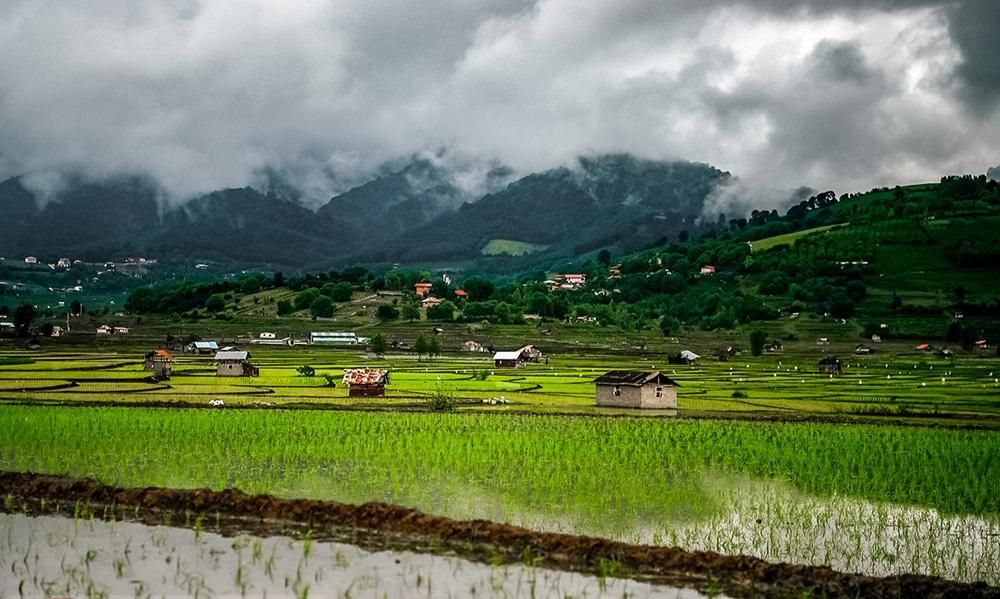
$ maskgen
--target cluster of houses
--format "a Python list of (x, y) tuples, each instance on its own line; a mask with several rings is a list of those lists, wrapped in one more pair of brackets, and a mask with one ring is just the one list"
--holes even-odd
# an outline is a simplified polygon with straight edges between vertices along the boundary
[[(251, 352), (230, 348), (224, 348), (217, 351), (213, 354), (217, 377), (256, 377), (260, 375), (260, 369), (251, 362)], [(146, 353), (144, 360), (144, 369), (151, 372), (156, 379), (163, 380), (171, 378), (174, 356), (170, 351), (163, 349), (157, 349)], [(194, 342), (199, 344), (216, 342)]]
[(580, 273), (574, 273), (572, 274), (557, 274), (542, 282), (552, 291), (559, 289), (566, 290), (578, 290), (584, 287), (587, 281), (587, 275)]

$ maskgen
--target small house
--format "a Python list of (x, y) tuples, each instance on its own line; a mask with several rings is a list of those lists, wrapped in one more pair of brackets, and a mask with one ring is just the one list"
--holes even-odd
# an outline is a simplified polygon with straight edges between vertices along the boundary
[(58, 325), (54, 325), (49, 336), (52, 337), (62, 337), (65, 331), (62, 327)]
[(818, 339), (817, 344), (818, 345), (829, 345), (829, 338), (826, 337), (822, 337)]
[(309, 340), (310, 344), (341, 345), (357, 345), (361, 343), (360, 338), (353, 332), (311, 332)]
[(870, 355), (875, 353), (874, 349), (868, 346), (859, 344), (856, 347), (854, 351), (855, 355)]
[(112, 335), (112, 328), (107, 325), (102, 325), (96, 328), (96, 333), (99, 335)]
[(931, 348), (930, 344), (926, 343), (921, 343), (915, 347), (915, 351), (920, 352), (925, 352), (930, 350)]
[(423, 297), (429, 294), (431, 289), (432, 285), (431, 283), (415, 283), (414, 287), (415, 291), (415, 295), (418, 297)]
[(220, 351), (215, 355), (215, 359), (217, 370), (217, 376), (240, 377), (254, 377), (259, 376), (259, 368), (253, 365), (250, 361), (250, 353), (246, 351)]
[(349, 387), (349, 397), (383, 397), (385, 394), (385, 386), (389, 381), (389, 371), (384, 369), (366, 368), (360, 368), (358, 369), (346, 369), (344, 372), (343, 383)]
[(489, 351), (487, 347), (480, 343), (474, 340), (470, 340), (463, 343), (463, 351), (470, 352), (483, 353)]
[(272, 332), (261, 332), (258, 337), (260, 339), (276, 339), (276, 334)]
[(173, 355), (169, 351), (162, 349), (158, 349), (145, 354), (144, 370), (153, 372), (153, 376), (159, 379), (169, 379), (171, 375)]
[(692, 364), (696, 362), (701, 356), (689, 350), (684, 350), (679, 353), (681, 361), (688, 364)]
[(69, 258), (58, 258), (56, 265), (59, 268), (69, 268), (72, 264)]
[(34, 256), (27, 256), (23, 261), (27, 264), (38, 264), (38, 258)]
[(513, 351), (504, 351), (496, 352), (493, 357), (496, 368), (518, 368), (522, 366), (524, 362), (521, 350), (515, 350)]
[(432, 296), (428, 296), (420, 302), (422, 307), (429, 308), (437, 306), (441, 304), (444, 300)]
[(196, 341), (188, 345), (188, 350), (192, 353), (200, 355), (214, 355), (219, 351), (219, 347), (216, 341)]
[(640, 371), (612, 370), (595, 379), (597, 406), (644, 408), (677, 408), (677, 382), (656, 371)]
[(528, 345), (523, 347), (519, 350), (522, 356), (522, 361), (538, 363), (543, 354), (542, 351), (533, 345)]
[(454, 292), (456, 298), (461, 299), (465, 299), (468, 297), (468, 293), (465, 290), (461, 289), (456, 289)]
[(838, 357), (829, 356), (819, 361), (818, 366), (819, 372), (825, 374), (838, 375), (842, 374), (842, 364)]
[(114, 326), (112, 330), (113, 334), (118, 335), (129, 335), (129, 328), (124, 326)]
[(701, 267), (699, 273), (704, 276), (716, 274), (716, 265), (706, 264)]
[(881, 336), (877, 334), (873, 334), (871, 337), (871, 341), (874, 343), (880, 343), (883, 341), (882, 340)]
[(992, 346), (988, 343), (989, 342), (985, 339), (975, 341), (975, 350), (982, 352), (987, 352), (992, 350)]

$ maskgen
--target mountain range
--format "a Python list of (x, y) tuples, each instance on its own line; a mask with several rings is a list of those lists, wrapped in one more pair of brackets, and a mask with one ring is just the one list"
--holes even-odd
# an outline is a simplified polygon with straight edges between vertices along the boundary
[[(706, 164), (644, 160), (624, 153), (577, 158), (572, 164), (514, 179), (512, 170), (498, 164), (482, 171), (472, 183), (435, 161), (418, 156), (334, 197), (314, 211), (280, 193), (249, 188), (228, 189), (207, 193), (182, 204), (163, 203), (157, 185), (143, 178), (124, 177), (99, 181), (73, 180), (43, 202), (18, 176), (0, 183), (0, 214), (4, 214), (0, 256), (37, 255), (47, 260), (63, 256), (90, 261), (140, 255), (164, 259), (210, 261), (234, 265), (295, 268), (321, 265), (490, 261), (543, 261), (577, 256), (606, 247), (631, 251), (691, 229), (702, 215), (707, 197), (731, 175)], [(504, 252), (531, 256), (511, 257)]]

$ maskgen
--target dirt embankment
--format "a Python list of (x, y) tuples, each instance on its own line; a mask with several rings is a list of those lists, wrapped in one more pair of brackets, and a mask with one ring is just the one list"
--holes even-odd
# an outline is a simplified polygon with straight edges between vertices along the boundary
[(282, 499), (267, 495), (250, 495), (238, 490), (215, 491), (202, 489), (124, 488), (103, 485), (92, 480), (25, 473), (0, 473), (1, 511), (73, 515), (136, 520), (151, 523), (204, 528), (232, 534), (244, 532), (261, 536), (310, 532), (313, 538), (351, 542), (369, 548), (388, 548), (456, 554), (470, 559), (492, 563), (529, 563), (540, 566), (694, 588), (711, 593), (723, 593), (737, 597), (929, 597), (952, 598), (984, 597), (1000, 599), (1000, 589), (981, 584), (967, 584), (927, 576), (905, 575), (881, 578), (841, 573), (826, 567), (773, 564), (748, 556), (726, 556), (710, 552), (685, 551), (677, 548), (631, 545), (591, 537), (535, 532), (519, 527), (480, 520), (457, 521), (383, 503), (352, 505), (328, 501)]

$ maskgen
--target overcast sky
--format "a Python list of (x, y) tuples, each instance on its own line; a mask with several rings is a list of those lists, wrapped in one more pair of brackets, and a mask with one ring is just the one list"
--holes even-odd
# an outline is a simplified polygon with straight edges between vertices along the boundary
[(983, 172), (1000, 161), (1000, 13), (994, 0), (739, 0), (328, 0), (3, 0), (0, 4), (0, 178), (29, 172), (37, 184), (58, 181), (58, 173), (78, 171), (97, 176), (128, 172), (152, 174), (177, 198), (226, 186), (254, 184), (267, 167), (284, 173), (317, 202), (385, 161), (432, 148), (449, 147), (457, 155), (501, 160), (522, 173), (561, 164), (582, 153), (626, 151), (650, 158), (705, 161), (742, 177), (749, 191), (806, 185), (845, 193), (879, 185), (933, 180), (949, 172)]

